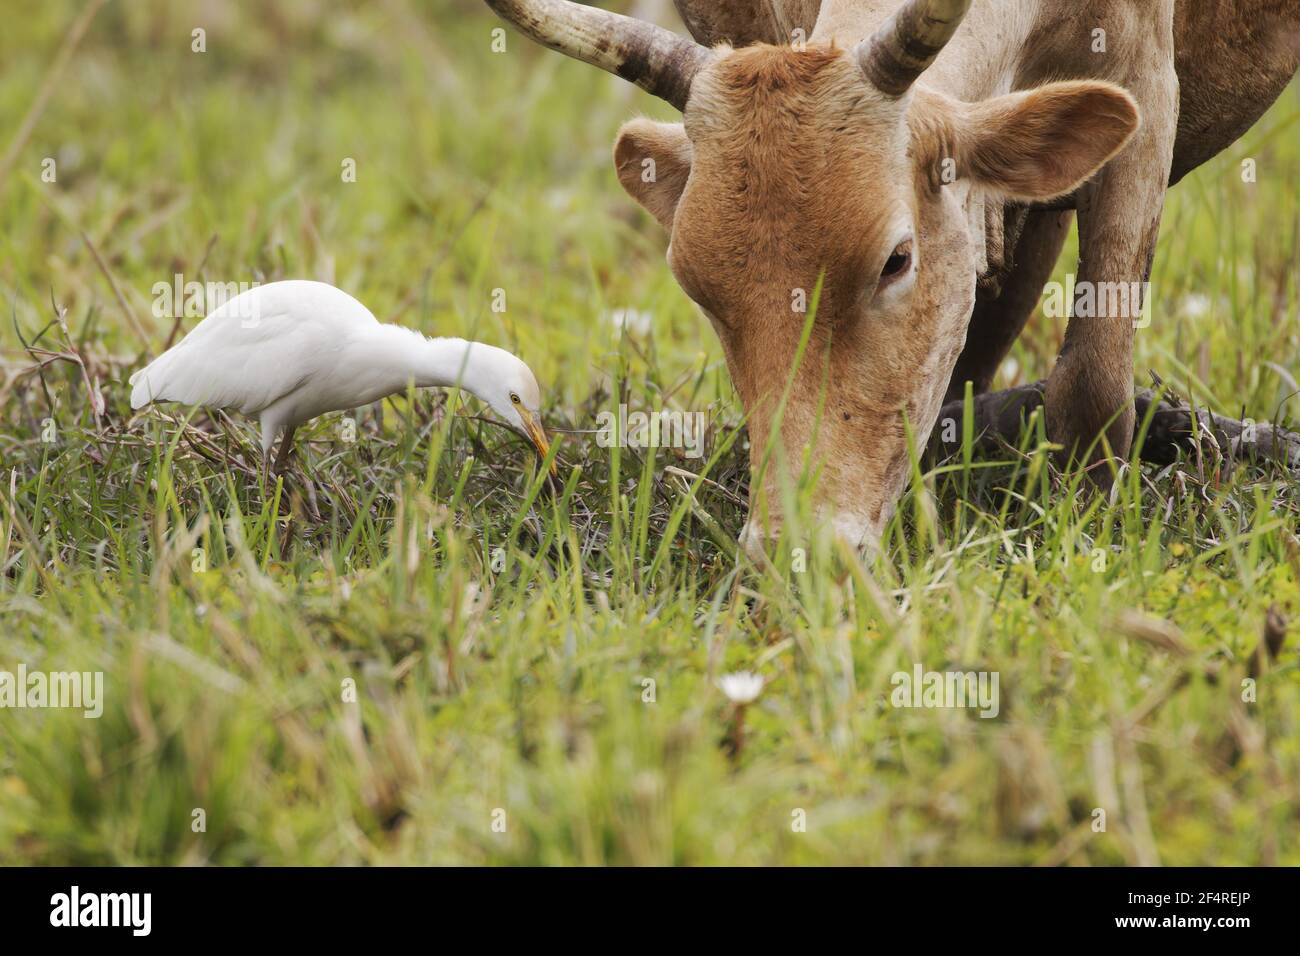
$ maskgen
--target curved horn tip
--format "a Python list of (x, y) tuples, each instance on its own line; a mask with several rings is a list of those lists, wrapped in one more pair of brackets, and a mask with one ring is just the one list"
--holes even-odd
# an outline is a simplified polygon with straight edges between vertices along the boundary
[(568, 0), (484, 0), (492, 10), (531, 39), (556, 51), (614, 74), (665, 100), (680, 110), (684, 110), (694, 76), (713, 56), (707, 48), (654, 24)]
[(970, 0), (909, 0), (884, 22), (875, 34), (861, 42), (856, 49), (857, 61), (870, 83), (887, 95), (897, 97), (903, 95), (912, 84), (934, 61), (957, 30), (970, 6)]

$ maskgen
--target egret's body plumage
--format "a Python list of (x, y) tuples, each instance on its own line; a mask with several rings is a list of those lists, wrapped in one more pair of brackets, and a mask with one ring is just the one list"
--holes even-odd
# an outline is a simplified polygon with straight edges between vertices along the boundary
[(179, 342), (131, 377), (133, 410), (158, 400), (236, 410), (260, 420), (263, 452), (268, 455), (278, 433), (286, 429), (286, 444), (295, 427), (324, 413), (355, 408), (404, 390), (411, 383), (417, 387), (458, 385), (485, 401), (510, 424), (525, 432), (544, 453), (545, 443), (537, 416), (540, 395), (534, 376), (523, 362), (504, 349), (456, 338), (431, 339), (402, 326), (380, 323), (360, 301), (328, 284), (304, 280), (288, 280), (253, 287), (216, 308)]

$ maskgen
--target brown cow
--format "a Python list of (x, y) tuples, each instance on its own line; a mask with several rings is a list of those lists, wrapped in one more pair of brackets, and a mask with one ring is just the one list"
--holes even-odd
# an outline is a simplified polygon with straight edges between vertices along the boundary
[[(753, 466), (760, 463), (805, 322), (797, 307), (824, 275), (811, 341), (780, 424), (780, 464), (753, 491), (746, 543), (758, 544), (754, 504), (762, 493), (777, 523), (779, 470), (820, 466), (817, 506), (852, 543), (876, 541), (908, 476), (907, 425), (919, 447), (927, 438), (943, 401), (970, 380), (983, 391), (1037, 302), (1077, 210), (1081, 248), (1077, 288), (1137, 287), (1149, 273), (1166, 187), (1232, 143), (1264, 112), (1296, 71), (1300, 47), (1300, 0), (890, 0), (676, 0), (696, 43), (653, 25), (564, 0), (487, 0), (488, 5), (532, 39), (629, 80), (684, 111), (680, 125), (633, 120), (620, 131), (613, 155), (621, 184), (671, 233), (668, 261), (682, 288), (706, 313), (722, 342), (731, 375), (749, 416)], [(1132, 351), (1137, 300), (1120, 310), (1075, 310), (1044, 396), (1049, 436), (1080, 457), (1127, 454), (1133, 432)]]

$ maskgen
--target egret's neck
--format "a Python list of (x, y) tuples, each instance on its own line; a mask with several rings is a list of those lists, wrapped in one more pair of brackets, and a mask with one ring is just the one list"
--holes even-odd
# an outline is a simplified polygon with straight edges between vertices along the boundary
[(489, 353), (496, 351), (493, 347), (456, 338), (428, 338), (418, 332), (398, 326), (385, 324), (378, 327), (375, 336), (375, 345), (382, 354), (382, 361), (401, 378), (398, 389), (410, 381), (417, 387), (460, 387), (477, 396), (482, 396), (491, 378), (488, 368)]

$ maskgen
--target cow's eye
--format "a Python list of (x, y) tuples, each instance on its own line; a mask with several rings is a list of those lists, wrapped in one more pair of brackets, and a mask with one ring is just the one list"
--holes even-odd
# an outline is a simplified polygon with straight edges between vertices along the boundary
[(912, 257), (912, 239), (907, 239), (898, 245), (887, 259), (881, 273), (881, 285), (882, 285), (907, 273), (911, 265)]

